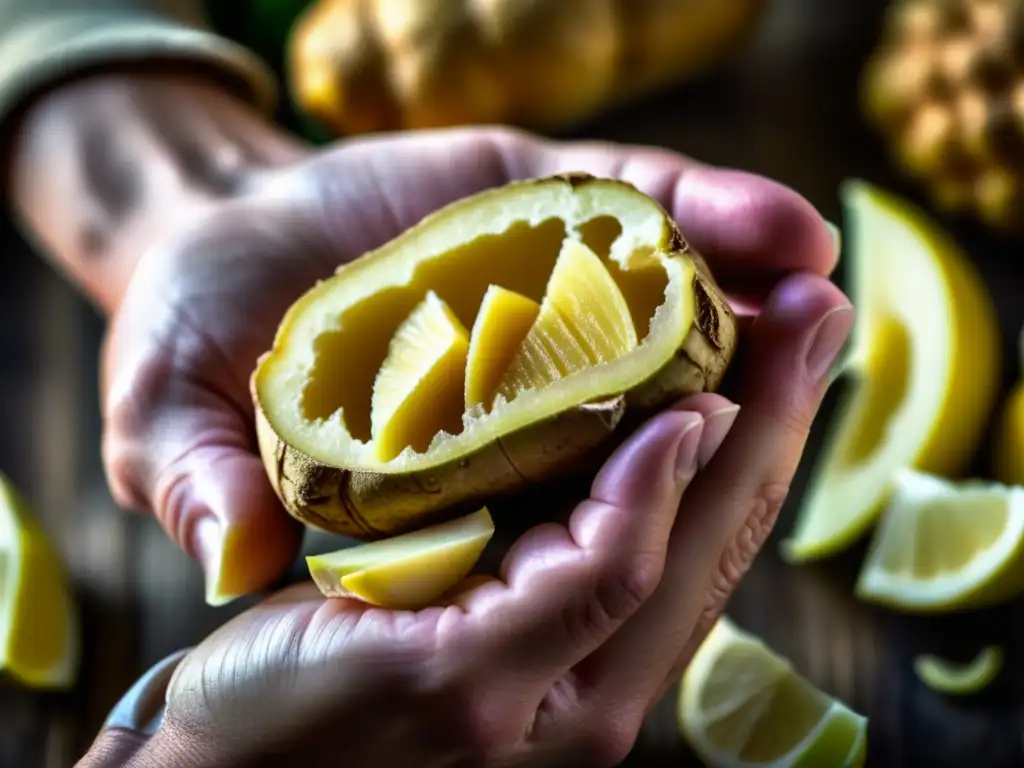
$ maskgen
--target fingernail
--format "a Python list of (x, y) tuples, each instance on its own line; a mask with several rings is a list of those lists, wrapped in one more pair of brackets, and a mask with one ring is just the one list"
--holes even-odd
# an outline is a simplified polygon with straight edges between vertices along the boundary
[(732, 405), (714, 412), (706, 417), (698, 450), (697, 463), (698, 469), (703, 469), (710, 461), (722, 444), (732, 427), (740, 409), (740, 405)]
[(683, 428), (683, 433), (677, 449), (676, 460), (676, 476), (679, 481), (688, 480), (697, 470), (698, 454), (705, 421), (698, 416), (695, 420), (686, 424)]
[(225, 540), (220, 522), (213, 514), (207, 514), (200, 517), (193, 525), (191, 533), (191, 542), (192, 548), (203, 569), (206, 601), (211, 606), (221, 605), (229, 601), (222, 593), (224, 550)]
[(841, 306), (830, 309), (819, 322), (813, 334), (806, 353), (806, 368), (813, 381), (819, 381), (826, 375), (837, 358), (849, 335), (854, 319), (854, 312), (852, 306)]
[(824, 220), (833, 237), (835, 253), (837, 257), (841, 254), (842, 246), (842, 232), (838, 226), (827, 220)]

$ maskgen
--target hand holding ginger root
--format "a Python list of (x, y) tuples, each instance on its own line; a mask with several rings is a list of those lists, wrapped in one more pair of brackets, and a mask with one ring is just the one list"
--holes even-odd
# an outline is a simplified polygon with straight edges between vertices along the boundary
[[(165, 721), (153, 737), (107, 728), (82, 765), (100, 765), (104, 755), (132, 753), (134, 766), (272, 765), (281, 754), (305, 764), (446, 765), (461, 760), (495, 767), (569, 756), (577, 763), (613, 766), (631, 748), (646, 712), (682, 670), (772, 528), (853, 317), (849, 302), (827, 278), (837, 260), (832, 234), (812, 206), (791, 190), (761, 177), (705, 166), (665, 150), (594, 143), (558, 143), (503, 129), (468, 129), (359, 139), (316, 153), (278, 138), (249, 111), (210, 89), (173, 85), (173, 99), (148, 80), (137, 99), (122, 99), (99, 80), (74, 85), (90, 94), (44, 104), (31, 116), (13, 176), (19, 212), (48, 236), (43, 241), (82, 276), (86, 262), (72, 258), (74, 231), (56, 225), (85, 187), (74, 176), (83, 164), (61, 163), (69, 178), (40, 174), (48, 143), (76, 130), (75, 109), (103, 107), (123, 123), (112, 105), (197, 112), (193, 123), (213, 145), (245, 135), (246, 154), (211, 154), (211, 159), (241, 158), (229, 175), (202, 172), (198, 160), (178, 175), (164, 173), (171, 152), (124, 167), (161, 170), (144, 195), (99, 245), (113, 279), (81, 278), (113, 315), (104, 358), (104, 460), (119, 502), (153, 511), (170, 536), (203, 565), (211, 598), (224, 599), (264, 589), (294, 561), (302, 526), (283, 510), (260, 457), (248, 380), (258, 357), (271, 347), (281, 317), (312, 285), (451, 202), (513, 181), (578, 171), (628, 182), (660, 204), (708, 265), (724, 297), (746, 326), (744, 353), (731, 364), (738, 384), (730, 397), (704, 392), (678, 399), (648, 418), (606, 461), (567, 521), (539, 524), (517, 540), (495, 576), (467, 581), (443, 604), (420, 611), (393, 611), (346, 599), (325, 600), (311, 583), (288, 589), (229, 622), (186, 656), (169, 685)], [(177, 178), (190, 181), (176, 204), (162, 197)], [(136, 122), (123, 151), (150, 122)], [(543, 290), (526, 297), (543, 305)]]

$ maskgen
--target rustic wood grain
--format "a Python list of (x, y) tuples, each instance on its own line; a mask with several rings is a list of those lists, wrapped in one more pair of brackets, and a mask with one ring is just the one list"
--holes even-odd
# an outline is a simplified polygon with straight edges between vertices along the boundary
[[(173, 547), (151, 520), (115, 509), (105, 485), (100, 464), (96, 357), (102, 331), (101, 319), (6, 227), (0, 234), (5, 244), (0, 262), (0, 467), (24, 490), (55, 537), (74, 577), (84, 619), (85, 654), (80, 684), (70, 695), (41, 695), (0, 684), (0, 768), (65, 767), (85, 750), (110, 707), (140, 672), (167, 653), (197, 641), (240, 606), (214, 610), (204, 605), (198, 569)], [(775, 547), (791, 525), (797, 490), (770, 541), (728, 609), (739, 625), (759, 633), (817, 684), (871, 717), (869, 764), (880, 766), (1024, 765), (1021, 731), (1024, 699), (1024, 665), (1012, 640), (1024, 631), (1019, 601), (984, 613), (917, 620), (859, 604), (850, 593), (862, 552), (858, 549), (819, 566), (794, 569), (781, 563)], [(839, 4), (808, 0), (777, 0), (765, 34), (744, 63), (701, 84), (664, 95), (578, 131), (578, 135), (659, 144), (688, 152), (702, 159), (765, 173), (799, 189), (833, 221), (842, 221), (835, 189), (844, 176), (860, 176), (917, 197), (885, 164), (878, 141), (862, 126), (855, 104), (856, 73), (876, 33), (881, 0)], [(1007, 670), (985, 695), (960, 702), (927, 690), (913, 677), (912, 656), (926, 649), (965, 659), (990, 641), (1007, 644)], [(1016, 357), (1015, 336), (1024, 321), (1024, 265), (1015, 246), (962, 221), (948, 225), (977, 259), (998, 301), (1009, 360)], [(671, 766), (695, 764), (675, 732), (673, 690), (651, 716), (628, 765)], [(806, 476), (822, 428), (819, 423), (800, 477)], [(976, 465), (979, 475), (988, 470), (982, 456)], [(1005, 371), (1008, 384), (1017, 370)]]

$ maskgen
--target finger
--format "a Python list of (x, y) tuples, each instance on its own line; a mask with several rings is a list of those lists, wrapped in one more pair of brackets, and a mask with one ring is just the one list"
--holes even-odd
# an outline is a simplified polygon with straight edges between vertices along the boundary
[(667, 411), (652, 419), (616, 451), (595, 478), (590, 497), (575, 508), (566, 526), (550, 523), (531, 528), (512, 548), (503, 563), (501, 580), (465, 594), (460, 601), (466, 612), (468, 643), (480, 654), (496, 660), (511, 681), (546, 691), (552, 683), (603, 641), (628, 618), (656, 587), (664, 565), (665, 547), (681, 494), (695, 472), (703, 420), (698, 412)]
[(105, 727), (97, 736), (86, 755), (82, 761), (82, 765), (130, 765), (133, 757), (146, 743), (150, 739), (149, 735), (117, 727)]
[(828, 275), (836, 267), (837, 247), (832, 231), (813, 206), (793, 190), (764, 176), (706, 165), (666, 149), (597, 142), (587, 143), (544, 141), (527, 136), (517, 135), (500, 141), (513, 177), (541, 176), (575, 170), (625, 180), (660, 202), (679, 224), (689, 243), (712, 261), (716, 276), (725, 281), (738, 276), (746, 282), (754, 278), (802, 270)]
[[(832, 284), (815, 281), (805, 283), (797, 276), (776, 291), (773, 311), (755, 333), (756, 354), (750, 370), (756, 370), (757, 360), (773, 358), (775, 349), (784, 349), (787, 339), (798, 334), (786, 332), (787, 322), (768, 322), (777, 318), (794, 317), (794, 331), (813, 322), (814, 327), (803, 351), (803, 383), (808, 397), (795, 399), (787, 408), (784, 393), (776, 389), (773, 401), (761, 406), (765, 415), (789, 412), (792, 416), (777, 416), (776, 421), (783, 420), (778, 429), (783, 438), (777, 466), (767, 474), (768, 479), (761, 488), (779, 488), (779, 500), (772, 506), (771, 493), (755, 494), (755, 508), (768, 512), (759, 526), (757, 516), (744, 522), (732, 533), (711, 583), (705, 603), (691, 637), (663, 685), (662, 691), (673, 683), (725, 609), (729, 598), (770, 533), (802, 455), (811, 425), (831, 380), (831, 369), (852, 327), (854, 312), (847, 299)], [(758, 386), (747, 376), (747, 397)], [(801, 308), (805, 313), (806, 323), (800, 323)], [(783, 424), (789, 419), (788, 439)]]
[(606, 143), (545, 141), (531, 134), (500, 128), (460, 128), (345, 141), (334, 151), (301, 167), (287, 182), (275, 175), (271, 185), (278, 190), (290, 183), (300, 186), (305, 197), (313, 193), (327, 212), (357, 212), (345, 222), (359, 221), (358, 229), (349, 224), (335, 233), (338, 251), (358, 254), (378, 246), (437, 208), (465, 196), (518, 179), (575, 171), (627, 181), (658, 200), (679, 224), (692, 246), (710, 260), (717, 276), (728, 281), (735, 277), (761, 284), (784, 272), (803, 270), (825, 275), (834, 268), (837, 256), (833, 233), (811, 204), (794, 191), (778, 183), (756, 175), (710, 167), (670, 150)]
[(129, 97), (142, 108), (137, 111), (140, 120), (146, 121), (148, 133), (160, 144), (160, 154), (169, 158), (171, 166), (187, 186), (215, 199), (230, 196), (241, 191), (250, 181), (249, 176), (265, 169), (296, 162), (312, 153), (310, 145), (283, 131), (273, 123), (262, 118), (251, 105), (242, 101), (223, 97), (223, 91), (212, 85), (190, 82), (182, 90), (182, 98), (201, 99), (204, 109), (182, 112), (167, 94), (167, 89), (150, 89), (137, 85)]
[(584, 663), (585, 673), (598, 682), (594, 696), (608, 700), (625, 696), (628, 690), (646, 702), (660, 689), (667, 675), (679, 665), (681, 651), (694, 651), (688, 642), (698, 624), (704, 632), (718, 614), (769, 533), (786, 496), (812, 422), (829, 380), (828, 369), (848, 335), (854, 311), (838, 288), (817, 275), (798, 274), (780, 284), (751, 328), (749, 357), (745, 361), (740, 395), (741, 411), (718, 450), (691, 485), (669, 541), (665, 575), (654, 595), (615, 637)]
[[(201, 380), (203, 365), (190, 365), (185, 359), (190, 345), (188, 332), (180, 326), (177, 354), (145, 344), (135, 360), (109, 364), (114, 351), (108, 351), (104, 378), (109, 382), (104, 403), (103, 459), (115, 498), (122, 506), (153, 511), (168, 535), (203, 567), (207, 601), (214, 606), (267, 586), (289, 567), (300, 545), (301, 527), (282, 512), (253, 443), (250, 423), (234, 402)], [(115, 350), (120, 346), (114, 336), (106, 350)], [(115, 320), (114, 335), (124, 331)]]
[[(252, 765), (254, 756), (266, 757), (257, 764), (310, 765), (406, 765), (411, 754), (429, 765), (448, 764), (474, 742), (467, 720), (475, 714), (462, 709), (460, 698), (435, 682), (436, 639), (425, 622), (411, 628), (387, 612), (310, 595), (309, 584), (260, 603), (222, 625), (184, 657), (166, 686), (166, 715), (154, 738), (173, 733), (167, 744), (186, 743), (203, 754), (210, 765)], [(336, 734), (339, 721), (364, 736), (354, 744), (338, 742)], [(243, 741), (224, 739), (224, 734), (248, 733)], [(283, 745), (288, 747), (288, 757), (274, 760)], [(274, 708), (262, 705), (273, 700)]]

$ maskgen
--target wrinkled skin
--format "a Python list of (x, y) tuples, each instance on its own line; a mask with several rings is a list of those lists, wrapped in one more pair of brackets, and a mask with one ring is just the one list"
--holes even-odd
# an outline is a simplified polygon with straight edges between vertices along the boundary
[[(104, 456), (111, 484), (121, 504), (153, 512), (173, 539), (203, 564), (212, 592), (240, 595), (265, 588), (292, 563), (301, 537), (298, 525), (282, 511), (265, 477), (255, 444), (247, 382), (257, 356), (269, 347), (282, 312), (314, 282), (452, 200), (510, 180), (572, 170), (625, 179), (662, 202), (747, 318), (734, 404), (719, 394), (695, 395), (651, 419), (610, 459), (566, 524), (548, 523), (529, 530), (506, 555), (499, 576), (467, 582), (451, 604), (414, 613), (369, 608), (346, 600), (326, 601), (308, 584), (288, 589), (229, 622), (186, 658), (171, 685), (166, 724), (135, 757), (139, 765), (254, 765), (283, 753), (304, 765), (505, 765), (567, 758), (573, 764), (614, 765), (629, 752), (646, 712), (677, 677), (767, 537), (784, 500), (828, 380), (827, 367), (845, 338), (854, 314), (845, 296), (826, 279), (837, 259), (831, 233), (816, 211), (793, 191), (761, 177), (704, 166), (668, 151), (610, 145), (552, 143), (505, 129), (472, 129), (360, 139), (315, 154), (260, 127), (246, 136), (258, 163), (236, 178), (228, 195), (203, 192), (108, 244), (113, 263), (138, 250), (138, 266), (109, 273), (106, 284), (125, 288), (92, 291), (113, 316), (104, 356)], [(223, 109), (244, 127), (254, 118), (205, 90), (205, 115)], [(42, 231), (46, 223), (25, 204), (26, 218)]]

